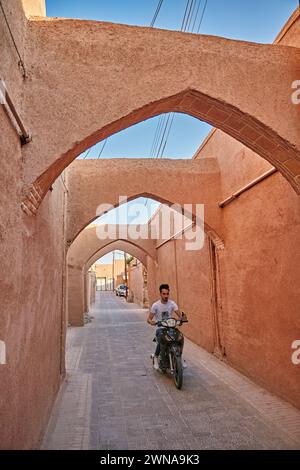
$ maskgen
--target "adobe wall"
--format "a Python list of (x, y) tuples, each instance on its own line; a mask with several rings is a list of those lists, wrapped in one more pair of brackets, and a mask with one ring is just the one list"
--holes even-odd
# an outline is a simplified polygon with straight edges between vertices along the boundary
[[(163, 282), (171, 283), (171, 295), (187, 313), (190, 321), (184, 328), (186, 336), (213, 353), (216, 346), (216, 322), (218, 323), (220, 346), (229, 364), (273, 392), (299, 407), (299, 367), (291, 363), (291, 343), (300, 336), (300, 321), (299, 312), (300, 290), (297, 286), (300, 278), (300, 252), (296, 248), (300, 242), (300, 200), (278, 171), (222, 209), (222, 232), (224, 236), (224, 249), (217, 252), (218, 289), (217, 314), (213, 308), (212, 262), (209, 254), (208, 237), (202, 250), (196, 253), (185, 251), (182, 240), (171, 240), (158, 248), (158, 267), (148, 262), (150, 304), (158, 295), (158, 285)], [(212, 156), (218, 160), (221, 176), (221, 193), (223, 200), (271, 168), (270, 164), (236, 140), (215, 128), (196, 153), (195, 160)], [(279, 40), (289, 45), (299, 45), (299, 31), (300, 19), (298, 14), (289, 28), (284, 27), (284, 36)]]
[(296, 9), (289, 19), (280, 32), (277, 36), (274, 42), (283, 45), (294, 47), (300, 47), (300, 9)]
[[(188, 324), (183, 326), (183, 331), (186, 336), (197, 344), (213, 353), (215, 346), (213, 331), (213, 324), (211, 278), (211, 273), (209, 267), (210, 259), (208, 238), (205, 234), (204, 247), (200, 250), (194, 251), (185, 249), (185, 239), (172, 239), (163, 243), (161, 239), (157, 241), (157, 265), (150, 259), (148, 259), (148, 281), (149, 303), (150, 305), (159, 298), (159, 286), (163, 283), (168, 283), (170, 287), (170, 298), (174, 300), (178, 304), (179, 308), (187, 314), (189, 320)], [(171, 233), (174, 234), (174, 225)], [(158, 217), (159, 211), (154, 219)]]
[(74, 326), (84, 326), (84, 313), (86, 312), (85, 305), (86, 305), (84, 291), (85, 293), (84, 284), (84, 275), (83, 270), (76, 266), (72, 266), (68, 265), (67, 270), (68, 282), (67, 301), (68, 323)]
[[(300, 407), (299, 388), (299, 367), (291, 363), (291, 343), (300, 337), (300, 319), (299, 315), (300, 293), (299, 285), (300, 273), (300, 252), (296, 248), (300, 242), (300, 200), (279, 173), (275, 173), (223, 208), (223, 220), (225, 249), (220, 264), (223, 311), (224, 339), (227, 359), (230, 364), (270, 390)], [(271, 166), (256, 154), (217, 129), (210, 136), (194, 158), (202, 158), (209, 154), (218, 159), (222, 177), (222, 190), (224, 198), (266, 171)], [(299, 14), (296, 21), (281, 40), (289, 45), (299, 45), (300, 37), (299, 31), (300, 19)]]
[[(76, 235), (81, 238), (83, 229), (92, 221), (112, 207), (117, 207), (120, 203), (120, 197), (126, 197), (128, 201), (141, 196), (150, 197), (163, 203), (169, 204), (205, 204), (205, 221), (207, 225), (214, 226), (214, 230), (221, 236), (220, 229), (220, 212), (217, 203), (221, 196), (220, 189), (220, 170), (216, 160), (210, 156), (200, 160), (161, 158), (162, 159), (142, 158), (81, 159), (73, 162), (67, 169), (68, 202), (67, 207), (67, 238), (69, 242), (73, 242), (72, 247), (77, 245)], [(177, 182), (176, 187), (169, 184), (170, 178)], [(189, 211), (194, 212), (196, 208), (194, 205)]]
[[(219, 324), (220, 346), (225, 352), (225, 358), (229, 364), (268, 389), (299, 407), (299, 367), (291, 363), (291, 343), (300, 337), (300, 320), (299, 313), (300, 291), (297, 285), (300, 278), (300, 253), (296, 248), (300, 242), (300, 200), (280, 174), (276, 173), (247, 192), (223, 209), (223, 221), (225, 229), (224, 249), (217, 251), (220, 289), (218, 301), (221, 305), (214, 320), (212, 270), (207, 236), (203, 250), (197, 252), (186, 251), (183, 240), (170, 240), (157, 249), (157, 268), (152, 261), (148, 261), (148, 284), (150, 304), (159, 297), (158, 288), (161, 283), (169, 283), (171, 287), (171, 296), (188, 315), (189, 324), (183, 327), (186, 336), (210, 352), (216, 350), (215, 321)], [(239, 148), (236, 154), (236, 142), (226, 136), (215, 134), (216, 138), (209, 141), (209, 153), (218, 154), (221, 145), (220, 160), (228, 158), (225, 184), (228, 195), (240, 186), (234, 171), (233, 155), (241, 161), (242, 168), (244, 159), (248, 158), (248, 165), (254, 162), (248, 177), (245, 171), (240, 174), (241, 186), (266, 167), (255, 154), (250, 155)], [(230, 173), (231, 177), (231, 192), (229, 185)]]
[[(204, 120), (230, 134), (277, 166), (291, 183), (296, 191), (300, 192), (299, 109), (290, 106), (291, 84), (300, 71), (298, 48), (236, 41), (217, 37), (83, 20), (54, 18), (43, 19), (36, 17), (29, 22), (26, 57), (30, 65), (30, 74), (24, 97), (27, 108), (28, 125), (32, 128), (34, 139), (23, 153), (27, 160), (24, 169), (25, 182), (23, 204), (30, 210), (31, 185), (44, 196), (53, 182), (66, 167), (82, 152), (99, 141), (129, 126), (158, 114), (171, 111), (184, 112)], [(49, 130), (55, 139), (48, 139)], [(282, 119), (276, 118), (279, 111)], [(77, 120), (71, 119), (76, 114)]]
[[(182, 95), (186, 84), (205, 94), (212, 95), (219, 103), (223, 77), (218, 77), (220, 86), (210, 90), (211, 82), (197, 84), (202, 76), (194, 66), (193, 57), (199, 57), (199, 44), (207, 57), (204, 67), (216, 62), (216, 51), (227, 71), (228, 51), (235, 57), (234, 64), (242, 64), (245, 78), (253, 55), (258, 59), (251, 70), (258, 73), (264, 61), (273, 53), (266, 79), (274, 74), (285, 115), (294, 119), (280, 123), (272, 107), (259, 113), (252, 100), (243, 108), (272, 127), (293, 143), (299, 143), (297, 113), (296, 108), (290, 113), (284, 100), (288, 94), (287, 84), (297, 66), (298, 51), (280, 48), (275, 51), (269, 46), (238, 43), (220, 38), (185, 36), (194, 46), (183, 45), (181, 33), (152, 30), (74, 20), (38, 20), (30, 24), (30, 40), (26, 43), (25, 65), (29, 64), (29, 78), (24, 82), (17, 64), (18, 60), (2, 16), (0, 14), (0, 70), (15, 104), (29, 130), (33, 132), (33, 141), (22, 149), (17, 135), (1, 105), (0, 110), (1, 193), (0, 216), (1, 296), (0, 339), (6, 342), (8, 364), (0, 366), (0, 412), (1, 418), (0, 447), (14, 449), (35, 448), (45, 427), (64, 371), (65, 283), (64, 254), (65, 250), (64, 189), (60, 177), (53, 185), (53, 190), (47, 192), (36, 217), (28, 217), (20, 211), (24, 181), (28, 184), (56, 162), (53, 175), (49, 169), (45, 183), (46, 190), (68, 162), (87, 147), (106, 135), (100, 133), (107, 126), (108, 134), (145, 117), (167, 110), (185, 110), (203, 117), (195, 103), (202, 106), (208, 103), (198, 96)], [(299, 296), (296, 281), (299, 277), (299, 222), (299, 199), (284, 179), (277, 173), (223, 210), (227, 253), (220, 261), (224, 307), (225, 342), (228, 361), (248, 375), (299, 406), (299, 369), (290, 362), (290, 343), (299, 336)], [(8, 0), (4, 5), (22, 57), (28, 29), (20, 0)], [(155, 84), (147, 95), (143, 87), (136, 93), (141, 68), (133, 66), (124, 89), (124, 70), (137, 55), (149, 80)], [(161, 61), (161, 48), (158, 37), (168, 46), (175, 43), (170, 58), (169, 69), (154, 68), (145, 51), (144, 41), (148, 44), (147, 51)], [(166, 256), (173, 243), (164, 245), (159, 256), (173, 285), (175, 274), (173, 266), (167, 267)], [(232, 167), (224, 170), (230, 180), (223, 184), (224, 193), (241, 182), (230, 179), (237, 170), (238, 155)], [(229, 77), (224, 98), (231, 104), (232, 91), (240, 76), (232, 66), (233, 79)], [(116, 93), (114, 102), (108, 101), (102, 108), (100, 89), (107, 97), (113, 81), (122, 99)], [(234, 149), (228, 137), (224, 143), (223, 154), (217, 157), (221, 165)], [(69, 117), (74, 111), (73, 105), (82, 110), (83, 101), (87, 105), (80, 115), (84, 121), (75, 123)], [(178, 66), (177, 47), (185, 58), (182, 67), (185, 73), (179, 78), (174, 72)], [(148, 104), (159, 99), (165, 100), (173, 94), (177, 96), (175, 104), (158, 103), (149, 111)], [(95, 50), (99, 52), (98, 59), (110, 64), (111, 74), (104, 72), (95, 59)], [(74, 68), (74, 51), (78, 49), (78, 59), (84, 59), (80, 74)], [(259, 79), (254, 90), (262, 103), (265, 92)], [(220, 117), (219, 110), (210, 104), (207, 109), (213, 112), (212, 123)], [(108, 48), (103, 39), (114, 48), (115, 61), (110, 63)], [(248, 91), (243, 89), (235, 104), (245, 103)], [(298, 162), (293, 152), (290, 164), (297, 166), (294, 175), (298, 174)], [(246, 153), (252, 168), (256, 155)], [(290, 39), (297, 34), (298, 22), (291, 30)], [(77, 49), (79, 31), (85, 40)], [(126, 36), (127, 52), (123, 51), (123, 38), (120, 32)], [(161, 84), (159, 95), (155, 78), (157, 73)], [(159, 272), (153, 278), (158, 284), (160, 276)], [(107, 88), (103, 87), (101, 77), (105, 78)], [(74, 87), (79, 96), (74, 102)], [(219, 147), (211, 142), (211, 151)], [(262, 265), (258, 273), (256, 266), (258, 261)], [(91, 73), (91, 63), (98, 74)], [(138, 116), (130, 114), (140, 108)], [(154, 72), (149, 79), (149, 66)], [(120, 120), (128, 115), (126, 123)], [(75, 76), (78, 80), (72, 87)], [(209, 338), (205, 338), (209, 349)]]
[[(212, 318), (210, 273), (209, 268), (209, 258), (207, 238), (203, 249), (197, 252), (185, 251), (183, 240), (176, 241), (172, 240), (158, 249), (158, 256), (159, 262), (153, 282), (153, 272), (155, 268), (150, 260), (148, 263), (149, 295), (150, 305), (159, 298), (159, 284), (166, 283), (170, 285), (170, 296), (187, 315), (190, 322), (182, 328), (185, 336), (210, 352), (214, 351), (214, 345)], [(175, 256), (177, 260), (177, 270), (175, 264)]]
[[(29, 219), (20, 209), (22, 177), (22, 161), (20, 140), (8, 117), (0, 105), (0, 151), (1, 161), (0, 184), (1, 190), (0, 217), (0, 261), (1, 265), (0, 284), (0, 339), (6, 342), (7, 356), (7, 365), (0, 365), (0, 449), (8, 449), (35, 448), (48, 419), (54, 399), (59, 388), (63, 367), (61, 363), (62, 335), (62, 292), (64, 227), (63, 218), (64, 193), (59, 180), (53, 187), (53, 191), (48, 193), (38, 217)], [(18, 58), (12, 45), (2, 13), (0, 16), (0, 71), (15, 105), (21, 115), (25, 114), (22, 101), (23, 79), (18, 67)], [(23, 47), (26, 31), (26, 22), (20, 1), (12, 0), (3, 4), (20, 51), (23, 57)]]
[(128, 267), (128, 284), (130, 291), (133, 295), (132, 302), (136, 303), (143, 307), (145, 306), (144, 288), (143, 267), (142, 263), (136, 259), (135, 261), (130, 263)]
[(291, 363), (291, 343), (300, 336), (300, 322), (299, 311), (300, 291), (297, 285), (300, 278), (300, 252), (295, 249), (300, 242), (300, 201), (290, 190), (280, 175), (276, 174), (255, 187), (236, 201), (224, 208), (224, 224), (226, 228), (225, 243), (226, 257), (222, 259), (221, 270), (225, 321), (224, 321), (226, 352), (229, 363), (271, 390), (289, 400), (299, 407), (299, 368)]
[(85, 273), (84, 278), (85, 285), (84, 300), (84, 310), (85, 312), (89, 312), (91, 305), (95, 302), (96, 284), (96, 273), (93, 271), (89, 271)]
[[(84, 313), (88, 311), (85, 278), (85, 273), (92, 263), (106, 254), (116, 249), (122, 250), (128, 252), (137, 257), (146, 264), (146, 253), (155, 258), (156, 254), (154, 242), (150, 238), (141, 240), (137, 240), (127, 231), (127, 226), (123, 226), (126, 230), (122, 236), (122, 226), (110, 224), (103, 226), (106, 234), (108, 232), (115, 238), (106, 238), (102, 239), (99, 232), (100, 225), (91, 225), (85, 228), (74, 241), (69, 248), (67, 256), (68, 283), (67, 298), (68, 321), (71, 325), (78, 326), (84, 326)], [(111, 264), (96, 265), (96, 276), (101, 277), (112, 278), (113, 273)], [(124, 268), (124, 260), (118, 258), (115, 262), (115, 278)], [(148, 229), (147, 223), (145, 226), (139, 226), (130, 225), (132, 230), (143, 231), (143, 227)], [(115, 286), (119, 285), (116, 282)]]

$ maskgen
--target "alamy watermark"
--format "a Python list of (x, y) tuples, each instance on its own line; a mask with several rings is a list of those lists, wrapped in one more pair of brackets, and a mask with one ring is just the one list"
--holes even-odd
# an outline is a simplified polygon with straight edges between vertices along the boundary
[[(169, 206), (165, 205), (161, 206), (156, 216), (150, 219), (149, 223), (141, 224), (120, 224), (120, 220), (133, 220), (138, 217), (147, 220), (149, 216), (148, 208), (141, 202), (135, 201), (129, 205), (126, 204), (128, 200), (127, 196), (119, 196), (119, 212), (112, 212), (112, 222), (109, 224), (99, 224), (96, 229), (97, 237), (102, 240), (128, 239), (135, 240), (143, 239), (141, 240), (152, 239), (154, 240), (185, 239), (185, 249), (189, 251), (199, 250), (203, 249), (205, 236), (204, 231), (204, 204), (185, 204), (182, 206), (178, 204), (174, 204)], [(112, 204), (104, 203), (99, 205), (96, 212), (98, 216), (102, 215), (115, 208)]]
[(292, 84), (292, 89), (295, 89), (291, 96), (292, 103), (296, 105), (300, 104), (300, 80), (295, 80)]
[(291, 346), (293, 350), (294, 348), (295, 350), (291, 357), (292, 363), (295, 365), (300, 365), (300, 340), (296, 340), (294, 341), (293, 342)]
[(5, 365), (6, 363), (6, 346), (4, 341), (0, 340), (0, 365)]
[(6, 86), (4, 80), (0, 80), (0, 104), (6, 104)]

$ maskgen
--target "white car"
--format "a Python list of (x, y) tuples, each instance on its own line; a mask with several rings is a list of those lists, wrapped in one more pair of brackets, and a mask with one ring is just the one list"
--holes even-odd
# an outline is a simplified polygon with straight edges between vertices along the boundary
[(122, 285), (117, 286), (116, 290), (115, 293), (116, 291), (116, 296), (122, 296), (126, 297), (126, 293), (127, 287), (125, 284), (120, 284)]

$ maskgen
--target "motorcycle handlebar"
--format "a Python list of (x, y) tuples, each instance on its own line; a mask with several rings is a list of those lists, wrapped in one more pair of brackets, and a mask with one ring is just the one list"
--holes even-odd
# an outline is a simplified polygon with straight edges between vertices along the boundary
[[(175, 320), (180, 322), (180, 324), (187, 323), (188, 323), (188, 320), (181, 320), (183, 319), (177, 320), (177, 319)], [(155, 326), (162, 326), (162, 321), (159, 321), (155, 323)]]

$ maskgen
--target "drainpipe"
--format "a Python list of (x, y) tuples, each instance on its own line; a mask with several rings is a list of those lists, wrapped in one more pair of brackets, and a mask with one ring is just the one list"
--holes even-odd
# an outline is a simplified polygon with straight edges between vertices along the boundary
[(273, 167), (272, 168), (246, 185), (241, 188), (235, 192), (230, 196), (224, 200), (218, 203), (218, 205), (221, 209), (227, 205), (237, 198), (243, 193), (251, 188), (271, 175), (278, 171), (277, 168)]
[(179, 308), (179, 303), (180, 301), (179, 296), (179, 292), (178, 275), (177, 257), (176, 246), (176, 240), (177, 239), (173, 238), (174, 244), (174, 255), (175, 273), (176, 286), (177, 296), (177, 304)]
[(19, 137), (20, 135), (21, 144), (23, 145), (28, 143), (32, 140), (24, 125), (17, 111), (7, 90), (3, 80), (0, 79), (0, 103), (4, 106), (5, 110), (9, 117), (12, 123), (11, 114), (12, 114), (15, 120), (20, 132)]

